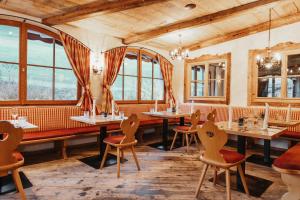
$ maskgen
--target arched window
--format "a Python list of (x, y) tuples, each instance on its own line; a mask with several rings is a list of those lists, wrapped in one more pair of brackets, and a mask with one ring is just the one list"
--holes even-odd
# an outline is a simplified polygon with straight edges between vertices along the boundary
[(165, 102), (165, 93), (164, 80), (163, 80), (159, 63), (157, 59), (157, 56), (147, 51), (138, 49), (128, 48), (126, 52), (125, 56), (116, 80), (113, 85), (112, 90), (113, 95), (115, 100), (121, 103), (147, 103), (155, 101), (153, 100), (158, 100), (161, 102)]
[(58, 35), (52, 32), (30, 24), (4, 20), (0, 20), (0, 27), (0, 100), (0, 104), (72, 104), (77, 102), (79, 92), (77, 81)]

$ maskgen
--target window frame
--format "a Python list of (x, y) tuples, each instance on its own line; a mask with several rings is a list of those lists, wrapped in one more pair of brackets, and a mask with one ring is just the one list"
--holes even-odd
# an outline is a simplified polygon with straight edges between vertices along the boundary
[[(0, 100), (0, 105), (29, 105), (76, 105), (80, 97), (81, 93), (81, 88), (77, 80), (77, 100), (27, 100), (27, 31), (28, 29), (42, 33), (48, 35), (52, 37), (56, 40), (61, 41), (60, 37), (58, 34), (35, 25), (24, 22), (14, 21), (15, 20), (0, 19), (0, 25), (4, 25), (18, 27), (20, 36), (19, 39), (19, 100), (8, 101), (4, 101)], [(55, 60), (55, 55), (53, 55), (53, 56)], [(55, 88), (52, 89), (55, 90)]]
[[(157, 55), (143, 49), (131, 48), (127, 48), (126, 51), (125, 56), (127, 52), (136, 52), (137, 54), (137, 61), (138, 65), (137, 74), (137, 100), (116, 100), (116, 103), (121, 104), (148, 104), (155, 103), (155, 100), (142, 100), (141, 98), (142, 78), (142, 54), (148, 55), (154, 59), (157, 59)], [(165, 81), (162, 77), (161, 81), (162, 79), (164, 82), (164, 96), (163, 100), (158, 100), (158, 103), (162, 104), (166, 102), (166, 94)], [(122, 97), (124, 97), (124, 79), (122, 79)], [(157, 78), (153, 78), (153, 65), (152, 68), (152, 92), (153, 90), (153, 81)], [(123, 66), (123, 61), (122, 64)]]
[(259, 55), (265, 56), (266, 54), (265, 49), (257, 49), (249, 50), (248, 71), (248, 105), (264, 105), (266, 102), (273, 106), (286, 106), (291, 103), (293, 106), (300, 107), (300, 97), (290, 98), (287, 97), (287, 76), (288, 78), (287, 69), (287, 62), (288, 62), (287, 58), (289, 55), (300, 54), (300, 43), (285, 42), (287, 43), (281, 43), (272, 47), (271, 46), (271, 51), (280, 53), (282, 58), (281, 79), (281, 97), (257, 97), (258, 90), (257, 92), (258, 82), (258, 71), (256, 61), (256, 56)]
[[(230, 83), (231, 61), (231, 53), (224, 53), (226, 54), (218, 55), (203, 55), (199, 57), (192, 59), (187, 59), (185, 60), (184, 69), (184, 101), (186, 102), (190, 102), (192, 101), (200, 103), (208, 103), (225, 104), (229, 104), (230, 100)], [(214, 63), (221, 63), (219, 62), (224, 62), (226, 66), (224, 78), (224, 96), (209, 96), (208, 88), (209, 82), (209, 76), (208, 78), (209, 70), (209, 64)], [(204, 84), (204, 96), (191, 96), (191, 70), (194, 65), (204, 65), (205, 67), (205, 71), (204, 80), (202, 81)]]

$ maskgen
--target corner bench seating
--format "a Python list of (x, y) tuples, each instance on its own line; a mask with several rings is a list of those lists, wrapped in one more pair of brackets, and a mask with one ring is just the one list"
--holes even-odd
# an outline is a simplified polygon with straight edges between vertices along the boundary
[(300, 143), (299, 143), (288, 150), (274, 161), (273, 166), (273, 168), (277, 171), (281, 173), (281, 177), (283, 182), (287, 185), (288, 189), (288, 192), (283, 195), (281, 199), (282, 200), (299, 200), (300, 198), (300, 192), (299, 188), (300, 178)]
[[(76, 122), (70, 119), (70, 116), (83, 115), (83, 113), (79, 107), (75, 106), (23, 106), (18, 108), (19, 116), (26, 116), (28, 119), (28, 121), (38, 126), (38, 130), (30, 132), (25, 132), (22, 139), (21, 145), (36, 144), (38, 143), (55, 142), (55, 146), (60, 148), (63, 158), (67, 158), (66, 150), (67, 146), (67, 140), (85, 136), (95, 136), (99, 134), (99, 126), (93, 126), (82, 123)], [(140, 129), (151, 128), (158, 126), (162, 123), (162, 120), (154, 118), (150, 118), (142, 114), (141, 112), (149, 111), (153, 105), (147, 104), (141, 104), (137, 105), (121, 105), (120, 110), (124, 112), (127, 117), (132, 113), (136, 113), (141, 120)], [(0, 107), (0, 120), (4, 120), (11, 119), (11, 107)], [(120, 124), (113, 124), (108, 126), (108, 132), (116, 132), (120, 131)], [(161, 104), (158, 108), (164, 110), (167, 108), (167, 104)]]

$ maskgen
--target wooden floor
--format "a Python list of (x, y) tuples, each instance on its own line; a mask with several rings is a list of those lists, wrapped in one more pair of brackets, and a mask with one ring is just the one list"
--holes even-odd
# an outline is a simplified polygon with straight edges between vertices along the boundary
[[(146, 146), (139, 146), (137, 149), (137, 154), (140, 161), (141, 171), (137, 171), (134, 161), (129, 153), (124, 155), (129, 161), (121, 165), (121, 178), (117, 179), (116, 174), (116, 166), (107, 167), (100, 171), (87, 166), (76, 159), (96, 154), (96, 150), (83, 148), (72, 151), (72, 156), (66, 160), (58, 160), (25, 166), (21, 169), (27, 176), (33, 184), (32, 188), (26, 189), (28, 199), (51, 200), (95, 199), (164, 199), (181, 200), (195, 199), (194, 195), (196, 186), (202, 169), (202, 165), (198, 158), (200, 153), (193, 147), (191, 153), (185, 153), (185, 148), (180, 148), (167, 152), (162, 151)], [(232, 191), (232, 200), (256, 199), (273, 200), (280, 199), (281, 195), (286, 192), (286, 188), (282, 183), (279, 174), (270, 168), (247, 163), (246, 173), (270, 180), (274, 182), (262, 196), (261, 198), (248, 197), (242, 193)], [(220, 200), (225, 199), (225, 188), (221, 186), (214, 186), (207, 179), (213, 175), (211, 168), (204, 183), (199, 199), (203, 199)], [(0, 197), (1, 200), (14, 199), (19, 199), (18, 193), (11, 193)]]

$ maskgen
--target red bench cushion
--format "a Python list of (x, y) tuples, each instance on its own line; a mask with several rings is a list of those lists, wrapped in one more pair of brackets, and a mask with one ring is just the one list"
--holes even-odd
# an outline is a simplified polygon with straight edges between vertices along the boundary
[[(32, 140), (45, 139), (57, 137), (61, 137), (65, 136), (82, 134), (94, 132), (98, 132), (99, 131), (99, 127), (97, 126), (87, 126), (89, 127), (84, 127), (65, 129), (54, 130), (48, 131), (34, 132), (28, 133), (24, 133), (23, 138), (24, 141)], [(107, 127), (107, 130), (115, 130), (120, 129), (120, 125), (118, 124), (112, 124)]]
[(275, 160), (273, 164), (276, 167), (281, 169), (294, 170), (300, 170), (300, 144), (298, 144), (288, 150), (282, 155)]
[(287, 131), (283, 131), (285, 132), (280, 136), (285, 137), (296, 139), (300, 139), (300, 132), (285, 130)]
[(245, 156), (235, 151), (228, 150), (224, 149), (223, 149), (221, 150), (220, 151), (220, 152), (222, 155), (225, 161), (225, 162), (230, 163), (235, 163), (240, 161), (244, 159), (245, 157)]
[(162, 122), (162, 119), (152, 119), (150, 120), (141, 120), (140, 122), (140, 126), (151, 125), (162, 124), (163, 120)]

